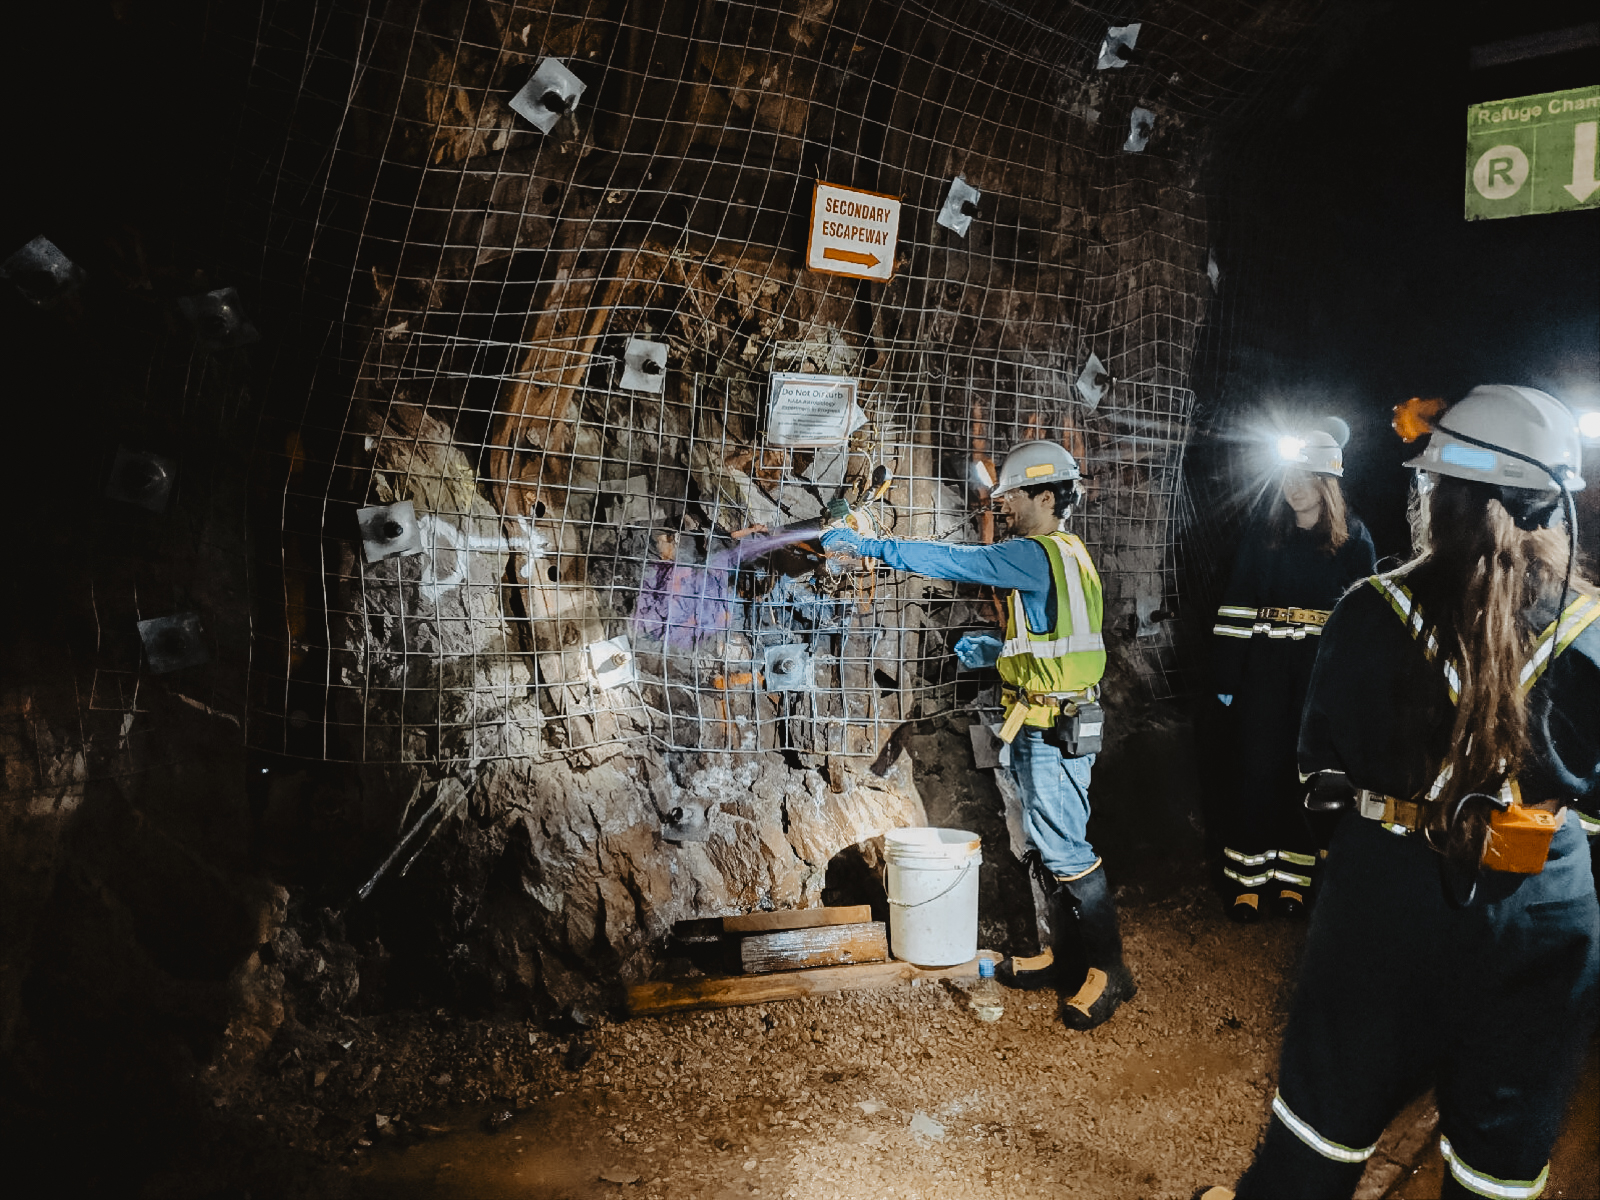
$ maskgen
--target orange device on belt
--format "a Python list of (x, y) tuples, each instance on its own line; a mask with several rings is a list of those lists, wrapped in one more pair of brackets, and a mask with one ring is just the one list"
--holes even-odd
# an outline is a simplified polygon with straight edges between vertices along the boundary
[(1537, 874), (1543, 871), (1553, 836), (1562, 823), (1559, 816), (1541, 809), (1514, 803), (1508, 808), (1491, 812), (1489, 825), (1490, 831), (1482, 865), (1490, 869), (1519, 874)]

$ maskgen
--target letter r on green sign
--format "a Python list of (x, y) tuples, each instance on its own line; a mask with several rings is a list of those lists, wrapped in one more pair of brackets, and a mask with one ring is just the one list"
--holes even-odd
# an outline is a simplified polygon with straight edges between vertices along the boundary
[(1516, 186), (1512, 178), (1512, 174), (1514, 167), (1514, 161), (1509, 158), (1495, 158), (1489, 162), (1488, 166), (1486, 186), (1491, 188), (1495, 186), (1497, 177), (1501, 180), (1504, 186), (1514, 190)]

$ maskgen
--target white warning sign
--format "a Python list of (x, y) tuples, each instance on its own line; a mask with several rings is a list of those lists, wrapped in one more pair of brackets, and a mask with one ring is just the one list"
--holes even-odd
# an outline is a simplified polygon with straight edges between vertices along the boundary
[(820, 182), (815, 185), (807, 258), (808, 269), (885, 282), (893, 277), (901, 204), (899, 198)]
[(852, 377), (790, 372), (772, 372), (767, 425), (767, 441), (773, 445), (796, 447), (818, 447), (843, 444), (865, 418), (856, 402), (858, 381)]

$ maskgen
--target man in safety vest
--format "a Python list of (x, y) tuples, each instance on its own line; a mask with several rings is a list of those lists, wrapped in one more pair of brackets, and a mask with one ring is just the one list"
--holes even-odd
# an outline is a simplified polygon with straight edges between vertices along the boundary
[[(993, 492), (1009, 521), (1012, 538), (994, 545), (956, 545), (912, 540), (864, 538), (849, 529), (830, 529), (821, 536), (825, 550), (846, 550), (930, 577), (990, 586), (1007, 591), (1005, 632), (970, 633), (958, 640), (953, 650), (964, 665), (998, 667), (1007, 712), (1001, 735), (1009, 745), (1009, 766), (1022, 796), (1024, 828), (1045, 875), (1052, 946), (1035, 959), (1011, 960), (1001, 978), (1018, 987), (1055, 986), (1062, 998), (1060, 1015), (1069, 1028), (1091, 1029), (1105, 1021), (1137, 988), (1123, 960), (1117, 913), (1100, 860), (1087, 839), (1088, 791), (1095, 753), (1083, 751), (1085, 742), (1097, 747), (1099, 731), (1078, 721), (1099, 711), (1092, 702), (1107, 661), (1101, 631), (1103, 605), (1100, 579), (1081, 540), (1060, 528), (1082, 497), (1079, 468), (1072, 455), (1052, 441), (1019, 444), (1005, 459)], [(1071, 731), (1064, 737), (1058, 725), (1085, 735), (1074, 744)]]

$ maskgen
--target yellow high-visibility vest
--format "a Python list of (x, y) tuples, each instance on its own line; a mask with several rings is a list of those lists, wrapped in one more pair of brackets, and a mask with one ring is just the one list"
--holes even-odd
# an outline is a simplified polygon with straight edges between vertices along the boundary
[[(1060, 708), (1049, 700), (1082, 694), (1102, 678), (1107, 662), (1102, 632), (1103, 598), (1101, 581), (1084, 545), (1078, 537), (1060, 531), (1030, 538), (1042, 546), (1049, 561), (1055, 596), (1054, 625), (1042, 634), (1030, 629), (1019, 590), (1009, 593), (1005, 641), (996, 665), (1012, 706), (1006, 725), (1013, 735), (1021, 724), (1049, 728)], [(1026, 716), (1017, 720), (1017, 709), (1026, 706)]]

